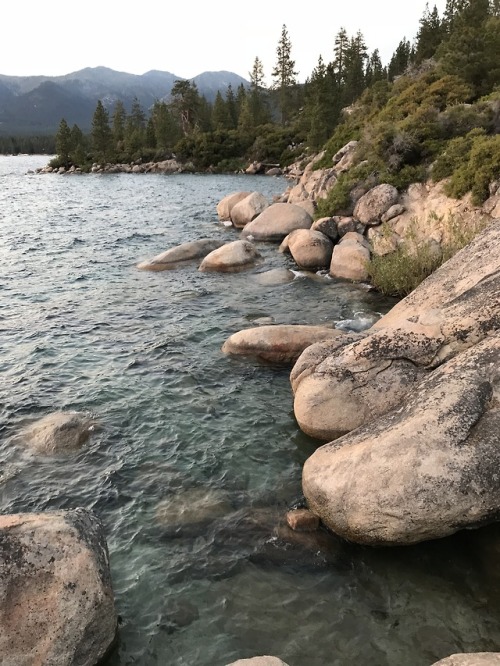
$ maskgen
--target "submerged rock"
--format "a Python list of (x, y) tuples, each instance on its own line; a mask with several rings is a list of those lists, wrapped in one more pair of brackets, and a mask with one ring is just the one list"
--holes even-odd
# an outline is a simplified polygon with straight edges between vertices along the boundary
[(150, 260), (139, 263), (136, 267), (142, 270), (161, 271), (176, 268), (178, 265), (188, 261), (204, 257), (211, 252), (224, 245), (224, 241), (205, 238), (187, 242), (172, 248), (158, 255)]
[(226, 515), (232, 511), (232, 506), (226, 492), (217, 489), (203, 488), (190, 488), (179, 492), (161, 501), (157, 507), (155, 514), (157, 522), (164, 527), (175, 530), (190, 526), (209, 522)]
[(0, 516), (0, 646), (1, 663), (7, 666), (30, 666), (41, 664), (93, 666), (101, 662), (114, 643), (117, 629), (117, 621), (110, 575), (108, 551), (100, 521), (91, 513), (83, 509), (50, 513), (6, 515)]
[(232, 355), (252, 357), (269, 362), (280, 363), (293, 363), (307, 347), (316, 342), (328, 339), (334, 339), (344, 335), (339, 330), (320, 326), (294, 325), (272, 325), (252, 328), (239, 331), (228, 338), (222, 348), (223, 353)]
[(199, 267), (199, 271), (206, 272), (210, 271), (217, 272), (236, 272), (247, 268), (255, 264), (256, 260), (261, 256), (252, 243), (244, 240), (238, 240), (227, 244), (215, 250), (206, 256)]
[(40, 419), (22, 431), (19, 438), (27, 444), (29, 448), (38, 453), (47, 454), (61, 453), (73, 451), (80, 449), (97, 427), (97, 421), (88, 414), (79, 412), (55, 412)]

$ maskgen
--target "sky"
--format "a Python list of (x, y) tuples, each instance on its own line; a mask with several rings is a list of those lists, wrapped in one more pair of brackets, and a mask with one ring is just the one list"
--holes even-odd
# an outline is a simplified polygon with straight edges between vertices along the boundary
[[(182, 78), (191, 78), (205, 71), (232, 71), (248, 79), (256, 55), (263, 62), (266, 85), (271, 85), (271, 71), (276, 62), (276, 50), (284, 24), (287, 28), (299, 81), (303, 82), (311, 74), (321, 54), (326, 63), (332, 60), (335, 35), (342, 26), (352, 36), (360, 29), (370, 51), (378, 47), (382, 60), (386, 65), (402, 37), (413, 40), (426, 4), (425, 0), (317, 0), (312, 4), (278, 0), (255, 0), (243, 3), (225, 0), (153, 1), (131, 2), (124, 0), (88, 0), (76, 3), (58, 0), (3, 0), (1, 9), (2, 35), (0, 42), (0, 74), (24, 76), (33, 75), (57, 76), (88, 67), (104, 66), (123, 72), (142, 74), (152, 69), (168, 71)], [(447, 0), (433, 0), (441, 15)]]

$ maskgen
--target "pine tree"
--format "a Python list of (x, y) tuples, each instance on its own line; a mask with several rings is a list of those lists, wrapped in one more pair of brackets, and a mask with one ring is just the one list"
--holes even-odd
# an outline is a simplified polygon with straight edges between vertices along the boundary
[(146, 123), (145, 136), (145, 146), (150, 149), (156, 148), (156, 136), (153, 117), (151, 115)]
[(273, 88), (277, 90), (279, 94), (279, 104), (281, 123), (283, 126), (288, 122), (292, 109), (292, 95), (298, 73), (294, 69), (295, 63), (291, 58), (291, 44), (285, 24), (282, 29), (281, 37), (277, 47), (277, 62), (272, 72), (272, 76), (274, 81)]
[(343, 105), (349, 105), (360, 96), (366, 86), (365, 77), (365, 62), (368, 57), (366, 45), (362, 34), (359, 30), (355, 37), (351, 38), (348, 46), (345, 51), (345, 84), (342, 93), (342, 97)]
[(184, 80), (176, 80), (171, 91), (171, 97), (170, 108), (179, 121), (180, 126), (184, 135), (187, 135), (193, 131), (196, 125), (200, 108), (200, 97), (196, 85), (190, 81)]
[(126, 119), (127, 118), (124, 103), (119, 99), (115, 104), (112, 120), (112, 133), (115, 149), (118, 152), (122, 151), (124, 147), (124, 143)]
[(386, 74), (384, 71), (378, 49), (375, 49), (369, 58), (367, 64), (365, 75), (365, 79), (367, 87), (373, 84), (386, 78)]
[(152, 115), (155, 130), (156, 144), (157, 148), (165, 153), (172, 151), (175, 144), (181, 137), (181, 132), (165, 102), (156, 101), (153, 106)]
[(335, 57), (333, 63), (333, 70), (335, 74), (338, 86), (342, 86), (345, 82), (346, 76), (346, 55), (349, 45), (349, 39), (346, 30), (342, 27), (337, 34), (335, 38), (334, 51)]
[(229, 120), (228, 129), (234, 129), (237, 127), (238, 117), (237, 105), (236, 100), (231, 84), (229, 84), (226, 91), (225, 101)]
[(218, 130), (229, 129), (230, 122), (230, 118), (226, 104), (224, 100), (220, 91), (217, 91), (216, 97), (214, 103), (212, 110), (212, 126), (214, 130)]
[(420, 26), (417, 34), (414, 61), (418, 64), (425, 60), (433, 57), (443, 38), (443, 25), (439, 17), (439, 14), (436, 5), (431, 12), (427, 3), (423, 16), (420, 20)]
[(403, 74), (406, 70), (410, 62), (411, 54), (411, 43), (405, 38), (402, 39), (398, 45), (392, 57), (388, 67), (388, 80), (393, 81), (395, 77)]
[(112, 153), (112, 135), (109, 123), (109, 115), (107, 111), (99, 99), (93, 116), (91, 132), (92, 149), (94, 158), (97, 162), (105, 162), (111, 159)]
[(83, 165), (86, 160), (86, 141), (82, 131), (75, 123), (71, 129), (71, 161), (76, 165)]
[(62, 118), (55, 138), (56, 150), (61, 165), (67, 166), (70, 162), (70, 155), (73, 146), (72, 142), (71, 131), (65, 119)]

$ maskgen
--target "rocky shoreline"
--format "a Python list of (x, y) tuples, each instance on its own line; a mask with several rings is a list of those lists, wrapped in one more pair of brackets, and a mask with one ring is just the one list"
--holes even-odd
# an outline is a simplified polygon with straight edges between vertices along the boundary
[[(296, 419), (300, 429), (324, 443), (306, 462), (303, 473), (303, 490), (308, 506), (286, 516), (289, 533), (316, 532), (319, 526), (348, 541), (376, 546), (406, 545), (450, 535), (460, 529), (476, 527), (500, 519), (499, 463), (500, 393), (500, 183), (491, 183), (489, 200), (481, 207), (473, 207), (468, 199), (457, 202), (445, 196), (441, 183), (411, 186), (405, 194), (384, 183), (371, 188), (359, 184), (351, 194), (352, 206), (335, 216), (313, 221), (316, 203), (326, 196), (340, 174), (351, 167), (355, 141), (348, 144), (334, 157), (332, 169), (314, 170), (315, 158), (303, 169), (298, 165), (289, 172), (296, 182), (273, 204), (256, 192), (231, 193), (217, 205), (219, 221), (233, 226), (242, 236), (228, 244), (216, 239), (202, 239), (169, 249), (136, 267), (142, 270), (171, 270), (195, 261), (199, 271), (233, 272), (252, 269), (260, 260), (258, 242), (275, 243), (280, 252), (289, 252), (300, 269), (327, 272), (334, 279), (366, 281), (369, 256), (389, 254), (418, 229), (418, 241), (442, 246), (446, 239), (445, 216), (452, 214), (472, 224), (477, 219), (485, 220), (483, 232), (371, 327), (359, 332), (312, 326), (262, 326), (237, 332), (223, 344), (222, 353), (293, 365), (290, 377)], [(82, 509), (65, 512), (0, 517), (0, 548), (4, 566), (0, 572), (0, 651), (7, 664), (31, 664), (42, 654), (42, 663), (97, 665), (115, 644), (117, 627), (106, 542), (98, 518)], [(37, 454), (73, 450), (83, 445), (98, 423), (86, 415), (54, 414), (33, 425), (21, 435)], [(180, 173), (176, 160), (148, 165), (96, 166), (94, 173), (117, 173), (114, 167), (128, 167), (131, 173)], [(476, 655), (454, 655), (437, 663), (444, 666), (500, 663), (500, 652)], [(234, 662), (233, 666), (287, 666), (276, 657), (258, 657)]]

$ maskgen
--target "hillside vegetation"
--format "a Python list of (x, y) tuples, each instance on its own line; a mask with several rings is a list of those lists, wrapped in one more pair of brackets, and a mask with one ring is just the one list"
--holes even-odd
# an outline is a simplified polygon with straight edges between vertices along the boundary
[(359, 139), (355, 168), (342, 176), (319, 211), (327, 215), (342, 207), (356, 180), (390, 183), (401, 189), (418, 180), (449, 178), (448, 193), (458, 197), (471, 190), (476, 203), (486, 199), (489, 183), (500, 174), (500, 0), (448, 0), (443, 17), (427, 6), (412, 43), (403, 37), (387, 66), (382, 65), (377, 49), (369, 55), (361, 32), (351, 37), (342, 28), (335, 37), (333, 61), (325, 64), (321, 58), (304, 85), (297, 85), (291, 43), (285, 25), (279, 41), (272, 89), (265, 89), (262, 65), (257, 56), (250, 74), (250, 88), (228, 89), (224, 97), (219, 92), (212, 105), (199, 93), (194, 82), (176, 80), (168, 102), (158, 102), (146, 113), (136, 99), (128, 113), (120, 101), (110, 111), (98, 101), (89, 137), (62, 119), (56, 139), (58, 157), (54, 165), (89, 167), (92, 163), (161, 160), (173, 155), (200, 170), (233, 171), (252, 161), (284, 165), (324, 149), (324, 156), (316, 167), (330, 166), (332, 155), (350, 139)]

